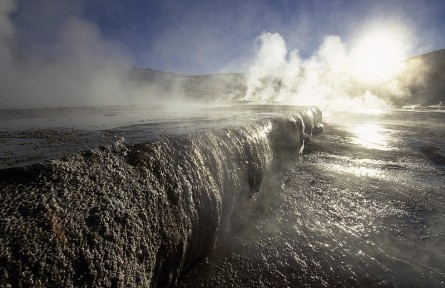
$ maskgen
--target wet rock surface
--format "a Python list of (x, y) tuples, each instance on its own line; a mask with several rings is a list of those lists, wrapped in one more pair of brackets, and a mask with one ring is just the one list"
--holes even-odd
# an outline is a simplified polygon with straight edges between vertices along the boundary
[(425, 154), (425, 156), (433, 162), (439, 165), (445, 165), (445, 156), (439, 152), (437, 151), (440, 151), (440, 148), (431, 145), (428, 145), (420, 147), (420, 151)]
[(2, 156), (0, 158), (0, 168), (5, 168), (23, 166), (47, 161), (94, 148), (98, 146), (110, 145), (115, 142), (117, 136), (112, 133), (74, 129), (28, 129), (30, 130), (10, 131), (0, 131), (0, 151)]
[(418, 114), (410, 116), (402, 112), (398, 115), (370, 115), (353, 119), (335, 114), (328, 116), (324, 134), (312, 137), (303, 155), (294, 157), (266, 176), (259, 191), (237, 216), (227, 233), (218, 239), (215, 250), (181, 279), (177, 287), (441, 287), (445, 285), (445, 228), (445, 167), (429, 159), (425, 153), (436, 153), (445, 145), (444, 114), (432, 115)]
[(244, 203), (256, 193), (273, 158), (283, 149), (291, 149), (296, 153), (300, 152), (305, 136), (301, 113), (277, 118), (270, 117), (261, 121), (252, 121), (243, 126), (202, 131), (186, 135), (179, 135), (147, 143), (129, 143), (123, 138), (110, 145), (100, 146), (71, 154), (44, 163), (0, 169), (0, 285), (7, 287), (97, 287), (165, 287), (174, 286), (180, 276), (214, 249), (216, 239), (229, 227), (233, 214), (243, 208)]

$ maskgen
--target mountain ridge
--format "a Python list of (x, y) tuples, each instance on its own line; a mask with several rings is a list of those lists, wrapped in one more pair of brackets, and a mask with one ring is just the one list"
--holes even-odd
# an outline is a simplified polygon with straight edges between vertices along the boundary
[[(179, 87), (183, 90), (175, 90), (184, 94), (187, 98), (199, 100), (210, 101), (220, 98), (227, 100), (240, 100), (247, 90), (246, 78), (248, 73), (223, 73), (192, 75), (187, 75), (170, 72), (165, 72), (149, 68), (142, 68), (132, 67), (130, 74), (130, 79), (139, 83), (143, 82), (152, 86), (159, 87), (165, 91), (173, 93), (175, 89), (171, 89), (171, 87)], [(402, 73), (394, 79), (402, 83), (405, 88), (405, 94), (401, 96), (391, 95), (387, 95), (378, 87), (369, 87), (370, 91), (389, 99), (395, 107), (400, 107), (413, 104), (432, 105), (445, 101), (445, 48), (405, 59), (409, 72)]]

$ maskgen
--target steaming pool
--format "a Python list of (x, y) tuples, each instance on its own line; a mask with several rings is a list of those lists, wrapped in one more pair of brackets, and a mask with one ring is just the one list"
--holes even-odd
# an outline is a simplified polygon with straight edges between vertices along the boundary
[[(71, 285), (75, 286), (242, 287), (445, 287), (445, 121), (445, 113), (440, 111), (368, 110), (347, 113), (323, 109), (324, 133), (305, 138), (303, 155), (297, 154), (302, 140), (298, 107), (241, 105), (236, 107), (198, 108), (168, 110), (139, 107), (115, 107), (10, 111), (0, 112), (0, 188), (1, 192), (0, 253), (1, 265), (0, 285), (25, 286)], [(294, 128), (298, 137), (288, 138)]]

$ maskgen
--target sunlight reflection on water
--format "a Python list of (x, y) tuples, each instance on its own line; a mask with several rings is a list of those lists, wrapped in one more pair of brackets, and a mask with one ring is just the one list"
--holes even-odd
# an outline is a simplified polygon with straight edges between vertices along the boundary
[(378, 178), (382, 179), (388, 176), (385, 170), (382, 169), (382, 165), (386, 163), (378, 160), (368, 159), (352, 159), (339, 156), (332, 156), (328, 157), (325, 157), (325, 161), (320, 165), (330, 171), (343, 174), (352, 175), (359, 177), (365, 177)]
[(390, 140), (388, 136), (388, 131), (381, 126), (377, 124), (364, 123), (364, 124), (351, 125), (348, 130), (354, 135), (352, 141), (352, 143), (363, 146), (363, 147), (371, 149), (387, 150), (396, 150), (395, 148), (390, 146)]
[(329, 164), (330, 168), (334, 171), (347, 174), (351, 174), (356, 176), (365, 177), (363, 176), (370, 177), (379, 177), (383, 176), (383, 172), (381, 170), (374, 168), (365, 167), (357, 165), (351, 165), (333, 164)]

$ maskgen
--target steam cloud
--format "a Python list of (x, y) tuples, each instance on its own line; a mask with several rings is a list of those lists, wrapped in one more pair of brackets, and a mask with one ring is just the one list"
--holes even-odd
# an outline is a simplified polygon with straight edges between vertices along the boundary
[(414, 73), (419, 71), (421, 63), (417, 63), (406, 66), (402, 77), (394, 78), (378, 86), (361, 83), (354, 74), (352, 70), (351, 56), (346, 46), (338, 36), (327, 36), (322, 44), (314, 55), (306, 60), (300, 58), (297, 50), (288, 51), (285, 40), (279, 33), (263, 33), (259, 38), (261, 45), (253, 64), (248, 71), (247, 80), (247, 91), (243, 99), (247, 101), (276, 102), (292, 103), (302, 105), (317, 105), (321, 106), (328, 105), (346, 109), (353, 107), (386, 107), (390, 106), (389, 98), (407, 97), (410, 93), (407, 83), (414, 80)]
[[(163, 102), (168, 98), (173, 102), (181, 98), (185, 89), (182, 80), (159, 83), (149, 83), (140, 77), (142, 81), (133, 81), (132, 77), (136, 74), (131, 72), (132, 60), (119, 45), (105, 38), (96, 25), (78, 16), (68, 16), (57, 30), (55, 43), (46, 48), (55, 60), (41, 60), (23, 57), (16, 49), (14, 24), (9, 15), (16, 10), (16, 3), (12, 0), (2, 0), (0, 4), (0, 108), (33, 107), (46, 107), (133, 104), (147, 104)], [(393, 79), (377, 87), (360, 83), (351, 71), (351, 54), (339, 36), (328, 36), (315, 54), (308, 59), (302, 59), (297, 50), (289, 51), (281, 34), (263, 33), (259, 38), (261, 46), (246, 76), (246, 89), (237, 96), (227, 95), (228, 99), (239, 99), (251, 101), (288, 103), (302, 105), (334, 105), (339, 108), (362, 107), (381, 107), (390, 105), (388, 99), (402, 98), (411, 93), (406, 83), (423, 81), (413, 72), (419, 70), (421, 64), (417, 63), (404, 72), (404, 77)], [(209, 85), (214, 88), (216, 80), (212, 84), (197, 82), (197, 86)]]
[(45, 47), (55, 60), (29, 58), (20, 54), (15, 48), (15, 27), (9, 16), (16, 8), (16, 3), (12, 0), (2, 0), (0, 4), (0, 67), (0, 108), (57, 107), (99, 105), (110, 105), (144, 103), (149, 103), (156, 100), (149, 96), (159, 94), (153, 86), (150, 91), (145, 85), (137, 85), (129, 79), (131, 63), (131, 58), (116, 44), (104, 38), (96, 25), (79, 17), (70, 16), (64, 19), (62, 26), (58, 28), (55, 43)]

